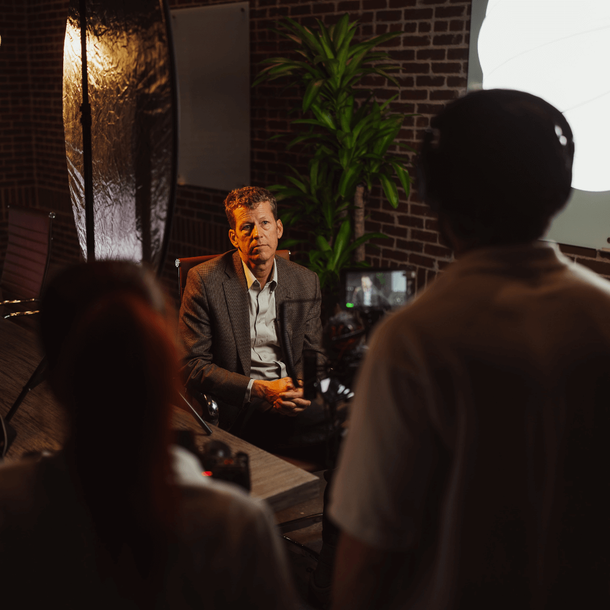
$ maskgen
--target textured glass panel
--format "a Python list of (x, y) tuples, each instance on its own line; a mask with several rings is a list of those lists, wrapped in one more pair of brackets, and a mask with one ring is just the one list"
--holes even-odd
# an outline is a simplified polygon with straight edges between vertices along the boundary
[[(165, 13), (161, 0), (88, 0), (86, 8), (87, 20), (87, 52), (89, 95), (92, 112), (92, 146), (95, 246), (95, 259), (124, 259), (150, 262), (155, 268), (161, 262), (172, 205), (175, 169), (174, 83)], [(82, 82), (79, 0), (72, 0), (67, 24), (64, 51), (63, 97), (65, 138), (71, 198), (81, 251), (87, 257), (85, 215), (83, 141), (81, 120)]]

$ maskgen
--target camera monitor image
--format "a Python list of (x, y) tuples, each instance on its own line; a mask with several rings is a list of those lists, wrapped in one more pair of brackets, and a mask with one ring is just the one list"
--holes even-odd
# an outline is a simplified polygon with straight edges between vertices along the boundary
[(344, 302), (344, 308), (393, 310), (402, 306), (413, 296), (415, 281), (415, 269), (392, 269), (367, 268), (345, 270), (343, 284), (345, 297)]

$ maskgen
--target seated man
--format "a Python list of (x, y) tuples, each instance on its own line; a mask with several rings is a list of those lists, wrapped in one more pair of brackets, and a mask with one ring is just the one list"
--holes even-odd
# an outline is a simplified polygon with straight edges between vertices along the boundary
[(321, 353), (322, 328), (320, 318), (321, 300), (319, 280), (316, 274), (299, 265), (274, 256), (283, 231), (282, 221), (277, 218), (277, 202), (269, 191), (256, 187), (245, 187), (231, 192), (225, 200), (225, 209), (230, 226), (229, 237), (236, 249), (191, 269), (188, 276), (180, 313), (179, 328), (184, 343), (183, 374), (190, 394), (207, 393), (219, 402), (220, 426), (260, 446), (271, 449), (290, 444), (322, 420), (321, 408), (310, 409), (310, 401), (303, 399), (303, 390), (290, 378), (291, 368), (301, 377), (303, 366), (303, 352), (309, 349)]
[(438, 213), (439, 225), (458, 259), (412, 302), (376, 328), (356, 386), (352, 418), (331, 493), (330, 514), (342, 530), (337, 556), (333, 596), (335, 609), (393, 608), (426, 610), (609, 607), (609, 498), (606, 468), (609, 461), (610, 283), (562, 255), (555, 244), (538, 241), (570, 195), (574, 146), (570, 127), (560, 112), (540, 98), (513, 90), (476, 91), (448, 105), (433, 121), (421, 152), (419, 194)]

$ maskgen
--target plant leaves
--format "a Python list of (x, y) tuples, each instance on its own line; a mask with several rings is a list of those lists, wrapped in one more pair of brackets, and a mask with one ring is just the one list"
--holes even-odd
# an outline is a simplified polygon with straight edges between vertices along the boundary
[(328, 31), (323, 23), (318, 19), (317, 20), (319, 30), (318, 39), (323, 48), (327, 58), (330, 59), (335, 59), (335, 54), (333, 49), (333, 45)]
[(406, 196), (408, 197), (410, 193), (411, 178), (406, 168), (398, 162), (392, 159), (389, 160), (396, 173), (400, 181)]
[(332, 251), (331, 247), (327, 240), (321, 235), (316, 236), (316, 242), (320, 251), (324, 252), (327, 251)]
[(321, 87), (326, 83), (325, 79), (319, 79), (317, 80), (312, 80), (309, 84), (304, 94), (302, 107), (304, 112), (306, 112), (319, 95)]
[(339, 20), (336, 25), (332, 37), (335, 48), (338, 52), (342, 47), (345, 36), (348, 31), (349, 23), (349, 14), (345, 13)]
[(340, 227), (333, 245), (333, 253), (330, 261), (328, 267), (331, 270), (335, 270), (339, 259), (346, 248), (348, 247), (351, 236), (351, 223), (348, 216), (342, 223)]
[(396, 185), (387, 175), (383, 174), (379, 174), (379, 178), (381, 182), (384, 193), (393, 208), (397, 208), (399, 199)]

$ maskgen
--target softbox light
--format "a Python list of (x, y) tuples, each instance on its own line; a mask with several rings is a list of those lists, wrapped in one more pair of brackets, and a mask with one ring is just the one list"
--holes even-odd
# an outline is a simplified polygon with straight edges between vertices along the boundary
[[(64, 44), (63, 113), (70, 194), (80, 247), (86, 259), (122, 259), (145, 262), (160, 271), (167, 248), (176, 185), (177, 118), (176, 90), (168, 9), (162, 0), (71, 0)], [(90, 146), (88, 140), (87, 100), (90, 105)], [(81, 61), (86, 43), (86, 63)]]

